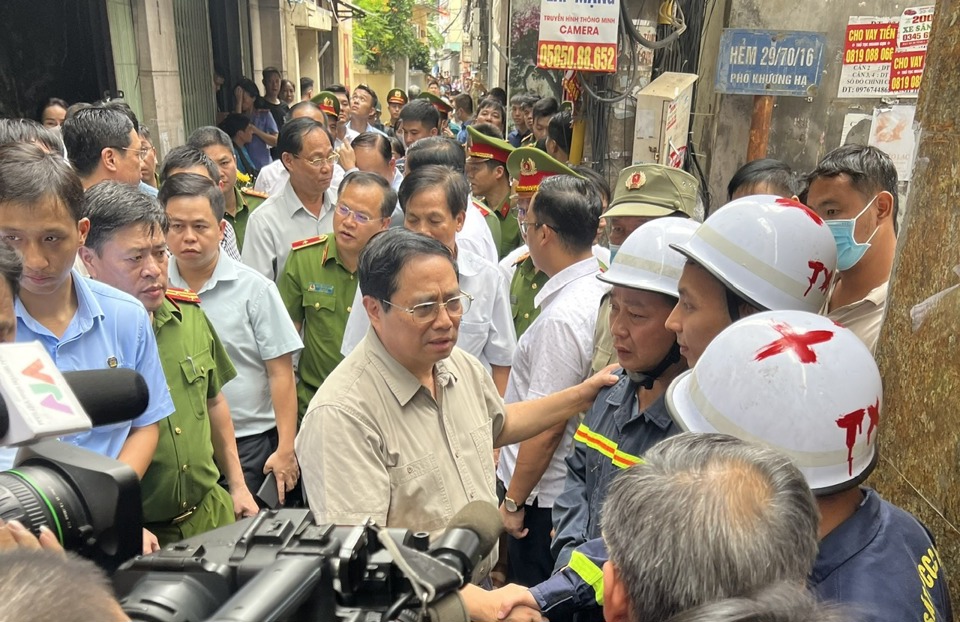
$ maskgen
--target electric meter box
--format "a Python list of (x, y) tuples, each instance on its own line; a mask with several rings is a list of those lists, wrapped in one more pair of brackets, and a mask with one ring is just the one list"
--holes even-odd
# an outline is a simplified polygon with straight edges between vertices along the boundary
[(693, 88), (698, 76), (693, 74), (665, 72), (651, 82), (636, 95), (636, 116), (632, 164), (653, 163), (683, 168), (686, 157)]

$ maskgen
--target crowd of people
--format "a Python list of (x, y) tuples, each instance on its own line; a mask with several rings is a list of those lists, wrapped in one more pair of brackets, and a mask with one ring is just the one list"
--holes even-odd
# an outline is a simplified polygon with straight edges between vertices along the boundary
[[(477, 102), (467, 93), (446, 101), (437, 81), (415, 96), (393, 88), (382, 99), (370, 86), (295, 84), (268, 67), (261, 81), (239, 80), (217, 126), (200, 127), (158, 162), (149, 132), (123, 102), (45, 103), (38, 120), (0, 119), (0, 340), (39, 341), (62, 371), (120, 367), (140, 371), (150, 390), (149, 406), (137, 418), (61, 439), (129, 464), (141, 480), (144, 554), (280, 504), (308, 506), (318, 523), (355, 524), (365, 521), (439, 535), (459, 509), (478, 499), (498, 507), (506, 533), (461, 594), (474, 620), (734, 621), (952, 620), (945, 570), (928, 529), (863, 484), (877, 462), (883, 394), (874, 356), (897, 240), (898, 178), (890, 157), (873, 147), (850, 145), (831, 151), (806, 175), (772, 159), (746, 163), (729, 182), (729, 203), (698, 222), (700, 184), (681, 169), (647, 163), (619, 170), (614, 187), (590, 167), (571, 165), (572, 113), (553, 97), (513, 96), (495, 88)], [(19, 577), (56, 575), (46, 551), (32, 562), (20, 553), (0, 563), (0, 600)], [(32, 535), (13, 522), (0, 525), (0, 547), (58, 548), (49, 529)], [(91, 603), (105, 602), (103, 619), (123, 619), (101, 584), (93, 583)], [(0, 467), (11, 468), (15, 451), (6, 449)]]

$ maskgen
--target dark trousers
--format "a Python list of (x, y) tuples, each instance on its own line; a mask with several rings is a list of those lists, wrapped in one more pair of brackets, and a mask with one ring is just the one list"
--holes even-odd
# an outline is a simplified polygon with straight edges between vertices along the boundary
[[(544, 581), (552, 575), (554, 560), (550, 551), (552, 525), (552, 507), (541, 508), (535, 499), (533, 505), (524, 505), (524, 527), (529, 531), (524, 538), (518, 539), (509, 535), (505, 535), (507, 543), (507, 581), (528, 587), (532, 587)], [(505, 493), (503, 483), (498, 481), (497, 490), (501, 503)]]
[(240, 462), (243, 472), (245, 481), (250, 492), (255, 495), (264, 482), (266, 476), (262, 471), (267, 460), (276, 450), (278, 446), (278, 435), (276, 427), (263, 433), (237, 438), (237, 446)]

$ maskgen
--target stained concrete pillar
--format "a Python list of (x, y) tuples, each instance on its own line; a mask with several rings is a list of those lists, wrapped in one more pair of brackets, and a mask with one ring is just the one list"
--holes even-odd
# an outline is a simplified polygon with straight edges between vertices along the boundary
[(185, 140), (182, 110), (181, 88), (174, 20), (173, 0), (134, 0), (133, 5), (133, 14), (139, 57), (139, 75), (143, 112), (141, 121), (151, 128), (154, 143), (158, 151), (158, 159), (162, 158), (170, 149), (182, 144)]

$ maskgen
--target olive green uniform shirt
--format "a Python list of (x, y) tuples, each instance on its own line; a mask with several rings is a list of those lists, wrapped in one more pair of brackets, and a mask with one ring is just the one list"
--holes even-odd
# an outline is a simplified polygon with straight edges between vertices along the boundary
[(516, 268), (510, 286), (510, 300), (513, 313), (515, 328), (518, 340), (525, 331), (538, 316), (541, 310), (534, 302), (535, 297), (541, 288), (545, 285), (549, 278), (545, 273), (537, 270), (529, 254), (523, 254), (515, 264)]
[(295, 243), (295, 247), (288, 257), (281, 277), (277, 283), (281, 297), (292, 320), (302, 326), (304, 346), (298, 365), (299, 381), (297, 387), (299, 415), (302, 420), (310, 401), (325, 379), (342, 360), (341, 347), (346, 326), (352, 307), (358, 284), (357, 276), (348, 270), (340, 260), (334, 237), (322, 235)]
[(220, 473), (215, 462), (207, 400), (220, 394), (222, 385), (236, 376), (234, 367), (208, 319), (197, 304), (183, 301), (175, 302), (168, 297), (153, 315), (153, 324), (162, 365), (175, 408), (174, 414), (159, 422), (159, 440), (153, 459), (141, 482), (144, 522), (164, 545), (163, 525), (191, 508), (211, 505), (203, 502), (209, 494), (225, 496), (230, 511), (228, 515), (208, 509), (206, 513), (199, 508), (189, 518), (189, 527), (184, 534), (186, 522), (179, 525), (171, 541), (206, 531), (233, 521), (232, 503), (229, 494), (217, 485)]
[(618, 358), (614, 348), (610, 322), (610, 305), (611, 297), (608, 292), (601, 301), (594, 333), (594, 353), (592, 361), (592, 369), (595, 374), (610, 364), (618, 363)]
[(501, 259), (524, 243), (521, 235), (518, 217), (518, 212), (516, 207), (511, 207), (509, 196), (500, 207), (494, 213), (500, 224), (501, 237), (499, 246)]
[(499, 259), (502, 259), (504, 255), (501, 251), (502, 244), (501, 233), (501, 225), (499, 220), (496, 215), (484, 201), (478, 198), (473, 198), (474, 206), (480, 210), (489, 229), (490, 229), (494, 244), (497, 250)]
[(243, 190), (235, 186), (234, 191), (236, 199), (237, 210), (235, 216), (225, 212), (224, 217), (233, 226), (236, 237), (237, 247), (242, 252), (244, 238), (248, 220), (251, 212), (260, 206), (266, 200), (267, 195), (258, 191), (244, 188)]

